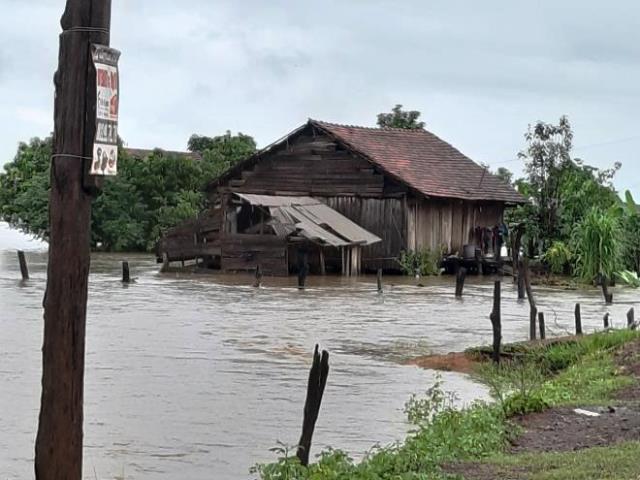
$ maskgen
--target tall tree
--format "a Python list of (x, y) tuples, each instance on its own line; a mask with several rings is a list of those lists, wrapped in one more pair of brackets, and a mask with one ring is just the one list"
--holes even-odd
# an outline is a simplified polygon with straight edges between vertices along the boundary
[(397, 128), (414, 130), (415, 129), (422, 129), (425, 127), (425, 123), (418, 120), (422, 113), (414, 110), (408, 111), (403, 110), (401, 104), (396, 104), (390, 113), (381, 113), (377, 115), (377, 125), (384, 128)]
[(511, 185), (513, 180), (513, 174), (511, 171), (504, 167), (499, 167), (494, 174), (495, 175), (499, 178), (505, 183), (509, 185)]
[(254, 154), (256, 150), (256, 143), (253, 137), (244, 134), (240, 132), (234, 136), (229, 130), (225, 134), (213, 137), (202, 136), (194, 134), (190, 137), (188, 143), (188, 149), (193, 152), (197, 152), (202, 155), (204, 164), (204, 172), (207, 177), (207, 180), (211, 180), (219, 175), (240, 161)]

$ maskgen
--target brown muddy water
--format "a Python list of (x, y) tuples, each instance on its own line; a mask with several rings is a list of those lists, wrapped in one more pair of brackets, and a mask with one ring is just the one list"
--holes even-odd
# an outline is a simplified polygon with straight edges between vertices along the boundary
[[(334, 277), (308, 279), (309, 289), (297, 291), (294, 279), (265, 279), (263, 289), (251, 288), (251, 276), (160, 274), (152, 257), (127, 255), (136, 283), (125, 287), (119, 282), (122, 255), (96, 254), (92, 259), (87, 335), (85, 406), (85, 479), (250, 479), (249, 466), (276, 458), (270, 450), (279, 441), (293, 446), (298, 439), (311, 352), (316, 341), (330, 352), (331, 369), (314, 439), (313, 455), (325, 446), (344, 449), (358, 458), (376, 443), (386, 444), (403, 439), (409, 428), (401, 408), (411, 394), (422, 392), (432, 384), (436, 373), (401, 364), (405, 359), (420, 355), (453, 351), (491, 342), (491, 282), (470, 277), (463, 300), (454, 299), (452, 277), (419, 280), (426, 286), (418, 287), (414, 278), (385, 277), (385, 294), (377, 295), (373, 276), (350, 280)], [(42, 250), (26, 252), (32, 279), (21, 283), (14, 245), (0, 244), (0, 479), (33, 478), (33, 449), (39, 404), (42, 331), (42, 299), (45, 283), (46, 255)], [(610, 311), (615, 326), (623, 326), (630, 303), (639, 301), (636, 291), (614, 289), (616, 304), (605, 308), (597, 291), (569, 291), (537, 288), (539, 306), (545, 311), (549, 334), (564, 334), (573, 328), (573, 303), (580, 300), (585, 331), (601, 328), (603, 312)], [(503, 282), (503, 333), (505, 342), (527, 339), (529, 306), (517, 301), (510, 281)], [(487, 396), (486, 389), (462, 374), (443, 372), (444, 387), (457, 393), (462, 404)]]

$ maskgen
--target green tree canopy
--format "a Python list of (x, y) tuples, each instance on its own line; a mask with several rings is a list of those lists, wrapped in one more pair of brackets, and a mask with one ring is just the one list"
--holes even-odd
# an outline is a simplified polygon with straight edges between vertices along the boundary
[[(93, 203), (92, 216), (92, 242), (95, 247), (113, 251), (131, 250), (144, 251), (153, 249), (163, 230), (189, 218), (195, 217), (205, 204), (203, 186), (231, 166), (255, 152), (255, 143), (252, 137), (243, 134), (233, 135), (228, 132), (223, 135), (211, 138), (209, 143), (199, 142), (208, 146), (202, 153), (202, 159), (155, 150), (144, 158), (139, 159), (129, 156), (124, 148), (119, 148), (118, 176), (105, 178), (103, 189)], [(43, 239), (48, 238), (48, 196), (50, 183), (49, 168), (52, 145), (51, 138), (41, 139), (36, 138), (27, 143), (21, 143), (13, 161), (5, 165), (4, 173), (0, 174), (0, 218), (14, 227)]]
[(402, 110), (402, 104), (397, 104), (390, 113), (381, 113), (377, 115), (377, 125), (381, 127), (388, 128), (415, 129), (422, 129), (425, 127), (425, 123), (418, 120), (422, 113), (418, 111), (408, 111)]

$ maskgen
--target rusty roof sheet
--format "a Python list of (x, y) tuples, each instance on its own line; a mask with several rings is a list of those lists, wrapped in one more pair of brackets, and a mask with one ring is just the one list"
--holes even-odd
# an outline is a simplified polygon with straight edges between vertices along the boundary
[(276, 232), (292, 233), (294, 227), (297, 234), (316, 242), (337, 247), (353, 245), (369, 245), (379, 242), (380, 238), (368, 231), (319, 200), (311, 197), (299, 196), (275, 196), (235, 193), (234, 195), (251, 204), (268, 208), (271, 216), (281, 225), (277, 226), (270, 222)]
[(350, 149), (364, 157), (391, 176), (427, 196), (455, 198), (479, 201), (497, 201), (511, 203), (524, 203), (527, 201), (515, 189), (473, 161), (451, 145), (430, 132), (421, 129), (415, 130), (388, 128), (372, 128), (342, 125), (310, 120), (310, 124), (325, 132)]

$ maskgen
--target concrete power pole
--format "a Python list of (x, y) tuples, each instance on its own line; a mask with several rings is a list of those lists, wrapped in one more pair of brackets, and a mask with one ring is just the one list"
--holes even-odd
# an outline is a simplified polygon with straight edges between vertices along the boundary
[(98, 187), (97, 181), (88, 174), (95, 133), (96, 77), (91, 56), (91, 43), (109, 45), (111, 0), (68, 0), (62, 17), (58, 69), (55, 75), (54, 145), (51, 163), (51, 185), (49, 211), (50, 238), (47, 283), (44, 299), (44, 329), (41, 406), (35, 449), (35, 476), (37, 480), (81, 480), (83, 448), (83, 408), (85, 333), (91, 233), (90, 226), (92, 198)]

